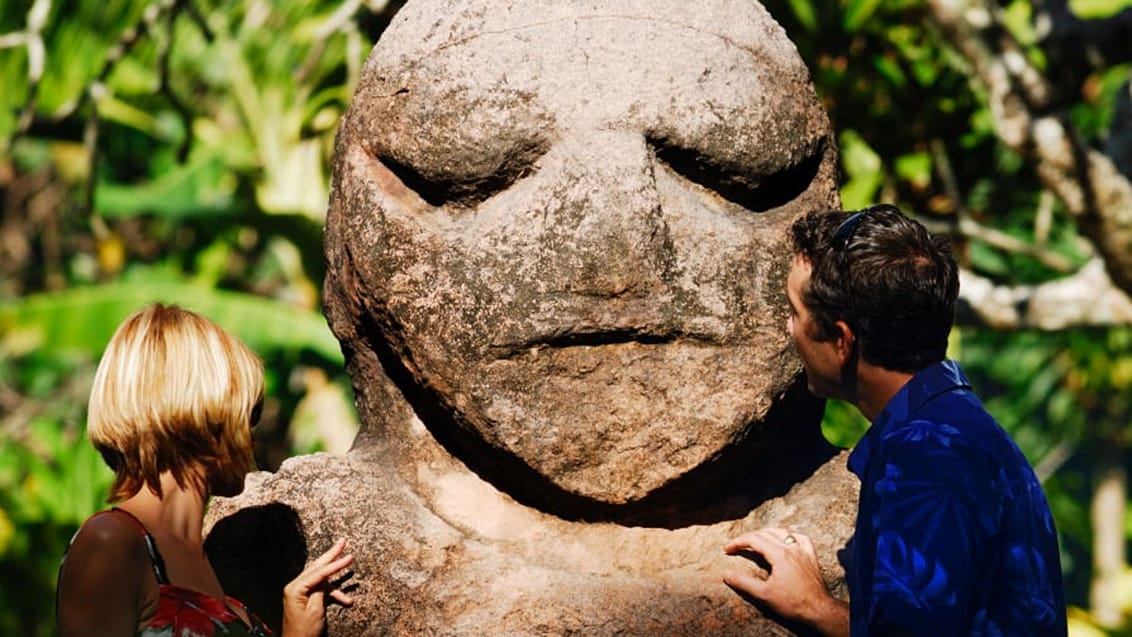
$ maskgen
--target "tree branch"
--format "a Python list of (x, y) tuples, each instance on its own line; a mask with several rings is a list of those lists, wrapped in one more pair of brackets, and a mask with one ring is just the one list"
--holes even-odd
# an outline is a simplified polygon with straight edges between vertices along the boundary
[[(943, 143), (938, 139), (932, 139), (931, 146), (934, 163), (943, 185), (943, 190), (956, 214), (957, 221), (946, 223), (946, 232), (952, 233), (957, 232), (966, 238), (980, 240), (992, 246), (1010, 252), (1025, 254), (1053, 270), (1062, 273), (1072, 272), (1077, 268), (1069, 259), (1054, 251), (1045, 248), (1045, 241), (1048, 236), (1049, 217), (1052, 213), (1049, 192), (1043, 191), (1039, 210), (1035, 220), (1035, 243), (1030, 243), (993, 228), (982, 226), (972, 217), (963, 200), (955, 174)], [(934, 232), (945, 231), (934, 227), (935, 223), (929, 220), (921, 220)]]
[(1025, 57), (1021, 47), (1002, 24), (994, 7), (984, 0), (932, 0), (930, 4), (932, 15), (951, 45), (971, 63), (975, 77), (985, 90), (999, 139), (1007, 146), (1032, 161), (1043, 184), (1061, 200), (1076, 219), (1082, 234), (1096, 246), (1113, 283), (1127, 293), (1132, 293), (1132, 184), (1103, 153), (1087, 147), (1064, 119), (1050, 112), (1050, 85)]
[(0, 154), (5, 154), (10, 147), (15, 144), (15, 140), (29, 129), (38, 103), (39, 89), (45, 66), (46, 52), (42, 34), (51, 10), (51, 0), (36, 0), (27, 13), (27, 25), (22, 32), (11, 33), (0, 36), (0, 48), (23, 46), (27, 49), (28, 81), (28, 94), (17, 122), (16, 132), (11, 138), (0, 145)]
[(1111, 282), (1100, 259), (1094, 259), (1074, 275), (1038, 285), (1000, 285), (989, 279), (965, 270), (960, 271), (960, 295), (956, 320), (957, 324), (1004, 330), (1023, 329), (1056, 330), (1082, 326), (1132, 325), (1132, 300)]

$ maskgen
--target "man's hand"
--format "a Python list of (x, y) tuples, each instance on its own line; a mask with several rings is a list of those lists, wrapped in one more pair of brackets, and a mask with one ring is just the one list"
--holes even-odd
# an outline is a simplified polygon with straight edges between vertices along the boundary
[(769, 572), (765, 578), (758, 577), (749, 570), (730, 572), (724, 575), (724, 582), (732, 588), (761, 602), (782, 618), (807, 624), (830, 636), (847, 636), (849, 632), (848, 606), (832, 597), (825, 588), (821, 575), (815, 550), (810, 538), (803, 534), (790, 532), (781, 528), (764, 528), (744, 534), (734, 539), (724, 547), (727, 554), (757, 554), (767, 563)]
[(314, 560), (310, 565), (283, 589), (283, 637), (320, 637), (324, 628), (326, 595), (346, 606), (352, 605), (353, 599), (342, 590), (332, 587), (330, 580), (353, 562), (353, 555), (342, 555), (346, 543), (345, 539), (340, 539), (327, 551)]

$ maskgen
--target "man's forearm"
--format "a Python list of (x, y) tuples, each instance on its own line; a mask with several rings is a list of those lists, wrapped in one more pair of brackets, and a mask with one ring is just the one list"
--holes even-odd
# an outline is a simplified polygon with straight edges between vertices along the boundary
[(849, 637), (849, 607), (847, 603), (830, 596), (823, 600), (804, 621), (826, 637)]

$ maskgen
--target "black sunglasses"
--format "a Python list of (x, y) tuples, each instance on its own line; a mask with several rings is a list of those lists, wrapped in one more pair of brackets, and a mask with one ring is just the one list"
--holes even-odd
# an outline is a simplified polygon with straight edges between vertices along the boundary
[(857, 228), (865, 215), (873, 209), (867, 208), (851, 215), (840, 224), (835, 231), (831, 240), (831, 244), (834, 250), (841, 252), (848, 246), (856, 232)]
[(852, 214), (841, 223), (835, 231), (831, 240), (831, 245), (833, 249), (839, 252), (843, 251), (850, 245), (859, 225), (866, 215), (877, 212), (889, 210), (895, 211), (899, 214), (899, 209), (889, 204), (877, 204), (879, 205), (870, 206)]

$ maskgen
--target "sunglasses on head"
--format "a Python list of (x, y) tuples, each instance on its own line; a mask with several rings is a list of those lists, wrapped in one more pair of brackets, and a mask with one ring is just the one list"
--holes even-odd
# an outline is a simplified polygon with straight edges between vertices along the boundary
[(860, 223), (868, 214), (887, 210), (899, 211), (896, 207), (889, 204), (879, 204), (862, 209), (852, 214), (841, 223), (835, 231), (831, 240), (831, 244), (834, 250), (839, 251), (843, 251), (850, 245)]

